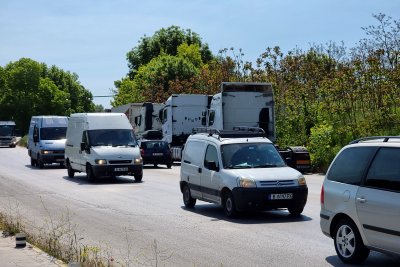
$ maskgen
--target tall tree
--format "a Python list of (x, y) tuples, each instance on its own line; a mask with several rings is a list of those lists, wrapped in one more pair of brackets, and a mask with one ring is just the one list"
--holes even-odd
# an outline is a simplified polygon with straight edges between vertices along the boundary
[(145, 36), (140, 39), (137, 46), (127, 53), (127, 57), (129, 70), (128, 76), (133, 79), (140, 67), (149, 63), (152, 59), (157, 57), (162, 53), (173, 56), (177, 55), (178, 50), (177, 49), (181, 44), (185, 43), (188, 45), (195, 44), (200, 48), (201, 58), (204, 64), (212, 59), (212, 54), (207, 44), (203, 44), (199, 35), (189, 29), (184, 30), (177, 26), (169, 26), (171, 27), (159, 29), (152, 37)]

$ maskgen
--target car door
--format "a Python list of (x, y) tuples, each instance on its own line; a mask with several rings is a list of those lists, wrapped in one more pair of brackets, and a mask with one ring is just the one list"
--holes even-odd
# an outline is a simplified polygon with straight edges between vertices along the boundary
[(394, 148), (384, 147), (378, 151), (370, 167), (366, 177), (364, 185), (359, 188), (356, 197), (356, 205), (358, 216), (369, 245), (373, 247), (390, 251), (400, 253), (400, 148)]
[(202, 199), (202, 196), (200, 180), (202, 169), (202, 159), (204, 158), (204, 154), (205, 142), (203, 141), (191, 140), (186, 143), (185, 148), (183, 154), (181, 165), (181, 180), (185, 181), (188, 183), (191, 193), (192, 197), (195, 198)]
[[(220, 162), (216, 146), (212, 144), (208, 144), (206, 150), (204, 157), (202, 170), (201, 175), (201, 186), (202, 190), (203, 198), (209, 201), (216, 203), (220, 203), (220, 194), (219, 190), (220, 186), (220, 175), (219, 170), (220, 166)], [(218, 169), (213, 169), (209, 163), (214, 162), (213, 166)]]

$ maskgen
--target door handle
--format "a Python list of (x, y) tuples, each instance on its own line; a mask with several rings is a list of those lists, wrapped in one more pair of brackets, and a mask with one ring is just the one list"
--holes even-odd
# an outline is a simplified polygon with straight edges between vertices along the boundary
[(365, 203), (368, 201), (363, 197), (359, 197), (361, 198), (356, 198), (357, 201), (361, 203)]
[(202, 168), (198, 168), (198, 172), (201, 173), (202, 173)]

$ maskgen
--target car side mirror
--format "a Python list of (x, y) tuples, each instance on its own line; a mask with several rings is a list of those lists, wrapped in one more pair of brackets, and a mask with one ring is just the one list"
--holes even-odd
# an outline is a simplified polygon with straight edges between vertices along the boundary
[(34, 143), (40, 142), (39, 141), (39, 137), (36, 133), (35, 135), (34, 133), (33, 138)]
[(83, 143), (80, 143), (80, 149), (81, 151), (85, 151), (86, 153), (90, 154), (90, 147), (85, 142), (81, 142)]
[(217, 165), (215, 161), (208, 161), (207, 164), (207, 168), (210, 170), (216, 171), (218, 172), (219, 171), (219, 167)]

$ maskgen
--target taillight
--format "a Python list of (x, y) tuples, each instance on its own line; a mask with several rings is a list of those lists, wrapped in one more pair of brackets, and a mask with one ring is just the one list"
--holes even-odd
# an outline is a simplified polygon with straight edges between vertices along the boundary
[(324, 187), (322, 184), (321, 190), (320, 199), (321, 205), (325, 204), (324, 203)]
[(140, 149), (141, 156), (145, 155), (144, 154), (144, 149)]

